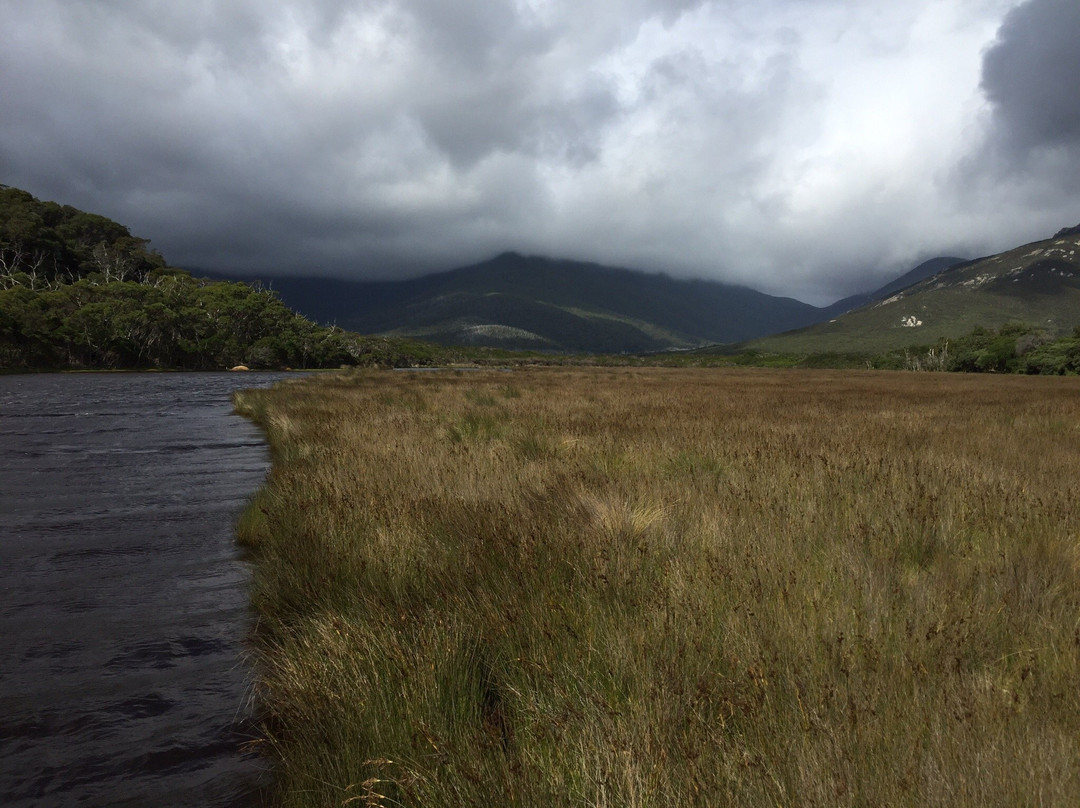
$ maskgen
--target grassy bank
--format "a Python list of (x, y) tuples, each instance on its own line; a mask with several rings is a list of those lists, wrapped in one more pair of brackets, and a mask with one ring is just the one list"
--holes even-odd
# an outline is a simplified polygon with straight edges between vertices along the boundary
[(627, 369), (623, 368), (417, 374), (371, 371), (288, 383), (274, 390), (239, 393), (236, 408), (265, 426), (275, 455), (270, 480), (239, 524), (239, 536), (254, 552), (258, 694), (265, 713), (265, 751), (276, 761), (281, 805), (536, 806), (1080, 805), (1080, 517), (1075, 500), (1080, 444), (1080, 379), (808, 371)]

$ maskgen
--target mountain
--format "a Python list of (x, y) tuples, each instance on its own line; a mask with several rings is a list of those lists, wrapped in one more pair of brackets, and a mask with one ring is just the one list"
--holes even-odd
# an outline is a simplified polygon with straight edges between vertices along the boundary
[(824, 322), (802, 329), (751, 341), (745, 346), (754, 351), (783, 353), (874, 353), (917, 345), (928, 345), (940, 339), (960, 337), (978, 327), (996, 330), (1009, 323), (1025, 323), (1053, 336), (1064, 334), (1080, 324), (1080, 226), (1061, 230), (1053, 238), (1027, 244), (999, 254), (949, 266), (906, 288)]
[(510, 251), (484, 262), (411, 280), (381, 282), (294, 278), (273, 279), (272, 285), (286, 303), (311, 318), (360, 332), (416, 337), (444, 344), (474, 344), (555, 351), (616, 352), (642, 352), (743, 340), (813, 323), (827, 314), (820, 309), (790, 298), (772, 296), (743, 287), (702, 280), (677, 280), (667, 276), (580, 262), (525, 256)]
[(858, 294), (842, 299), (826, 307), (823, 312), (822, 320), (846, 313), (872, 302), (880, 300), (936, 274), (949, 267), (963, 262), (967, 259), (956, 257), (936, 257), (924, 262), (890, 282), (870, 293)]

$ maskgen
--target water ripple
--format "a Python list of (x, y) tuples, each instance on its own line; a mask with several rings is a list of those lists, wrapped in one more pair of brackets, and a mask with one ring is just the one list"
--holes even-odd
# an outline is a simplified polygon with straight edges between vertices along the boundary
[(231, 522), (265, 475), (267, 457), (256, 429), (230, 413), (229, 394), (235, 387), (270, 383), (280, 376), (209, 374), (91, 374), (0, 377), (0, 638), (0, 806), (250, 805), (256, 800), (264, 774), (259, 760), (244, 747), (253, 738), (248, 713), (251, 685), (241, 661), (248, 624), (246, 572), (232, 541)]

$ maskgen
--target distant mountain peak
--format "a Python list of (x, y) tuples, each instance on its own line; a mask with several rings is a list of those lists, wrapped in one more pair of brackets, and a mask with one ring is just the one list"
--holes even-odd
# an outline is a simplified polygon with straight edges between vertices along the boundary
[(714, 281), (674, 279), (666, 275), (572, 260), (527, 255), (510, 250), (478, 263), (404, 281), (370, 282), (278, 277), (274, 286), (283, 299), (311, 317), (361, 332), (417, 337), (447, 344), (482, 344), (573, 352), (620, 353), (696, 347), (708, 343), (731, 342), (802, 326), (821, 319), (821, 310), (806, 303)]

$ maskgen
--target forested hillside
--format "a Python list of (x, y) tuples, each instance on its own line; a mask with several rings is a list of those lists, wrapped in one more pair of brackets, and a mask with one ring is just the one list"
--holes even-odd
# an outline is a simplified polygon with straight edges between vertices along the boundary
[(53, 202), (40, 201), (25, 191), (0, 185), (0, 368), (146, 368), (217, 369), (243, 364), (256, 368), (300, 368), (363, 364), (420, 364), (429, 348), (400, 341), (364, 338), (337, 328), (322, 327), (289, 310), (273, 291), (243, 283), (201, 280), (170, 266), (144, 239), (134, 237), (127, 228), (107, 218)]

